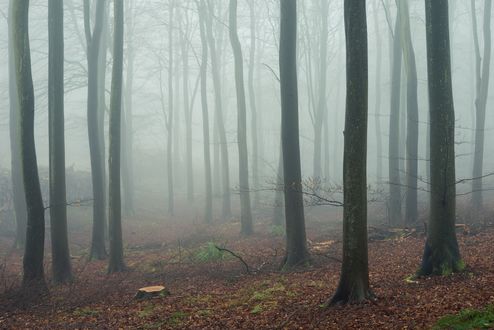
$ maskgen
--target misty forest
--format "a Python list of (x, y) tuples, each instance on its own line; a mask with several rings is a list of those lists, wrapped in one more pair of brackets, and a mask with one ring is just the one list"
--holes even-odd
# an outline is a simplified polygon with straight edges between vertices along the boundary
[(494, 148), (489, 142), (494, 138), (494, 91), (490, 84), (492, 0), (0, 0), (0, 289), (0, 329), (494, 329)]

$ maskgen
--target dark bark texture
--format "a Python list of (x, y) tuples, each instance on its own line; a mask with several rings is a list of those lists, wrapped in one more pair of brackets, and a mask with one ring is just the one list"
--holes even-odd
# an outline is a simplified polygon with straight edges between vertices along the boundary
[(461, 260), (455, 230), (455, 200), (456, 196), (454, 134), (455, 120), (451, 74), (448, 5), (448, 0), (425, 0), (426, 20), (427, 57), (430, 124), (430, 164), (431, 174), (430, 215), (426, 242), (421, 266), (419, 271), (419, 275), (446, 274), (461, 270), (463, 266)]
[(339, 285), (330, 302), (332, 304), (360, 302), (372, 297), (369, 285), (367, 237), (367, 196), (366, 173), (367, 138), (368, 96), (368, 72), (366, 12), (365, 1), (359, 0), (345, 0), (344, 7), (347, 63), (346, 67), (347, 83), (346, 110), (344, 140), (344, 169), (343, 174), (344, 196), (343, 225), (343, 260)]

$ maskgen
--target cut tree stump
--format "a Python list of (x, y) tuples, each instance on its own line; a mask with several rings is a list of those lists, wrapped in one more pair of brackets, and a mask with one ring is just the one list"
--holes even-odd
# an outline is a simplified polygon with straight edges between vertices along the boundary
[(150, 287), (146, 287), (140, 288), (134, 297), (134, 299), (147, 299), (160, 296), (166, 296), (170, 294), (170, 292), (163, 286), (148, 286)]

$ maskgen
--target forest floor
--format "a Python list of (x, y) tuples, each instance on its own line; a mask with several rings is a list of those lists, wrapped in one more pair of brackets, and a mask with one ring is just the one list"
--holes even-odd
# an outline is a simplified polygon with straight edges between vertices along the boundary
[[(128, 270), (122, 274), (106, 275), (106, 261), (87, 261), (87, 239), (90, 227), (71, 228), (71, 249), (75, 281), (69, 285), (56, 286), (49, 284), (50, 294), (30, 304), (16, 296), (20, 275), (22, 259), (20, 250), (1, 253), (0, 268), (0, 329), (57, 329), (61, 328), (82, 329), (207, 329), (428, 329), (443, 315), (457, 312), (465, 308), (481, 308), (494, 302), (494, 229), (488, 228), (478, 233), (458, 234), (462, 256), (467, 266), (465, 272), (449, 276), (411, 280), (410, 276), (416, 271), (420, 262), (424, 241), (423, 234), (413, 235), (398, 232), (395, 237), (370, 241), (369, 247), (370, 281), (376, 300), (360, 305), (326, 308), (325, 304), (334, 292), (339, 280), (341, 251), (341, 231), (336, 230), (341, 224), (330, 226), (321, 220), (308, 222), (309, 247), (313, 259), (309, 267), (292, 272), (281, 272), (279, 268), (284, 252), (284, 239), (279, 229), (266, 224), (256, 223), (256, 234), (247, 238), (239, 237), (239, 223), (220, 223), (209, 226), (202, 224), (163, 224), (156, 220), (142, 221), (127, 219), (125, 223), (125, 257)], [(171, 294), (143, 300), (134, 299), (137, 289), (149, 285), (165, 285)], [(242, 261), (226, 252), (220, 253), (214, 245), (229, 249), (239, 255), (249, 265), (249, 273)], [(0, 253), (10, 247), (5, 239), (0, 238)], [(46, 268), (50, 274), (50, 256), (48, 252)]]

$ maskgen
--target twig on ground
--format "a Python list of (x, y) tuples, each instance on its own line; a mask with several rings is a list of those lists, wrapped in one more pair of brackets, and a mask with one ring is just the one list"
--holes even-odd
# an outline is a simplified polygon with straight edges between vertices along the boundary
[(215, 244), (215, 248), (219, 250), (219, 251), (226, 252), (230, 253), (230, 254), (238, 259), (242, 262), (245, 267), (246, 271), (248, 274), (252, 274), (251, 270), (249, 266), (242, 257), (237, 254), (234, 252), (228, 249), (220, 247), (216, 245)]

